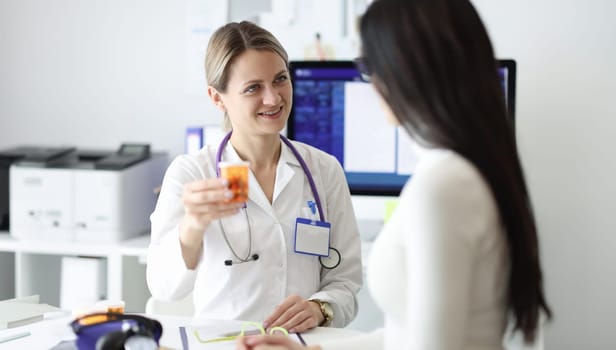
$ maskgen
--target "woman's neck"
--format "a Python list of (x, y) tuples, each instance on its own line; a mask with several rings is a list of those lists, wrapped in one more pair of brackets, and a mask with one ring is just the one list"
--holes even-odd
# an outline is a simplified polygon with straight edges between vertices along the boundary
[(274, 191), (277, 166), (281, 152), (281, 141), (279, 135), (258, 136), (254, 135), (248, 136), (233, 132), (230, 141), (240, 158), (250, 162), (250, 167), (263, 192), (266, 196), (269, 202), (273, 204), (273, 195)]
[(253, 135), (249, 136), (244, 135), (234, 132), (231, 136), (230, 141), (236, 151), (242, 160), (249, 161), (251, 165), (250, 166), (254, 173), (262, 169), (267, 169), (276, 168), (281, 152), (281, 141), (279, 135), (257, 136)]

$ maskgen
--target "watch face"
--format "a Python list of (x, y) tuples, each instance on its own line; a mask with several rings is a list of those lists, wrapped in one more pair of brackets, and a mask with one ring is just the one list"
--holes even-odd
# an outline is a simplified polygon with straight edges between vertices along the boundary
[(330, 304), (326, 302), (324, 302), (323, 305), (323, 309), (328, 318), (331, 320), (331, 319), (333, 316), (333, 309), (332, 309)]
[(330, 326), (333, 320), (333, 310), (328, 302), (322, 302), (321, 305), (321, 310), (324, 316), (324, 321), (321, 326)]
[(332, 269), (336, 267), (340, 264), (341, 260), (340, 252), (336, 249), (331, 247), (329, 249), (329, 255), (320, 257), (319, 259), (322, 266), (327, 269)]

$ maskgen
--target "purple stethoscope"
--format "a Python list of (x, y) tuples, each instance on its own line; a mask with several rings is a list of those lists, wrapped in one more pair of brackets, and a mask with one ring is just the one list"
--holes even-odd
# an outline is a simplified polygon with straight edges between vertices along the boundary
[[(223, 237), (232, 254), (238, 260), (234, 261), (229, 259), (224, 261), (225, 266), (230, 266), (235, 263), (236, 264), (243, 263), (251, 261), (255, 261), (259, 259), (259, 254), (252, 254), (252, 234), (246, 208), (244, 204), (243, 210), (248, 229), (248, 237), (249, 247), (247, 255), (242, 258), (236, 253), (229, 241), (221, 220), (218, 220)], [(300, 164), (306, 176), (313, 194), (321, 222), (326, 220), (322, 210), (321, 201), (312, 175), (310, 170), (298, 151), (285, 136), (280, 135), (280, 139), (288, 146)], [(338, 266), (341, 260), (339, 251), (331, 246), (329, 256), (319, 257), (319, 261), (324, 268), (332, 269)], [(220, 170), (218, 165), (222, 160), (222, 154), (233, 132), (231, 131), (225, 135), (218, 147), (216, 155), (216, 170), (217, 176), (220, 176)]]

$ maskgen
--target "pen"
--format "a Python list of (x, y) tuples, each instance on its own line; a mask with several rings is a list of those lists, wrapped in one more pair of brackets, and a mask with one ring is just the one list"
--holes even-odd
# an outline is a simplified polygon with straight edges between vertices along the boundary
[(31, 333), (29, 332), (25, 332), (23, 333), (19, 333), (15, 334), (2, 338), (0, 338), (0, 344), (3, 343), (18, 339), (31, 335)]
[(300, 333), (296, 333), (296, 334), (302, 345), (307, 346), (307, 344)]
[(316, 213), (316, 203), (312, 201), (308, 201), (307, 204), (311, 211), (314, 216)]

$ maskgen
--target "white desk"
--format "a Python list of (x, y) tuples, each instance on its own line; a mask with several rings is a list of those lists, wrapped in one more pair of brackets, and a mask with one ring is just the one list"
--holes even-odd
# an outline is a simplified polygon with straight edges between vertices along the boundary
[[(6, 343), (0, 344), (0, 350), (11, 349), (48, 349), (56, 345), (62, 340), (74, 338), (72, 331), (68, 325), (72, 320), (71, 316), (57, 319), (44, 321), (20, 327), (4, 330), (0, 330), (0, 338), (28, 331), (32, 334), (26, 337), (10, 341)], [(163, 333), (160, 343), (161, 346), (171, 349), (182, 349), (182, 344), (179, 332), (178, 327), (194, 324), (198, 324), (200, 320), (189, 317), (180, 317), (164, 315), (148, 315), (150, 317), (160, 321), (163, 326)], [(324, 341), (334, 339), (338, 339), (355, 335), (362, 333), (360, 332), (348, 329), (326, 328), (320, 327), (301, 334), (308, 344), (318, 344)]]

